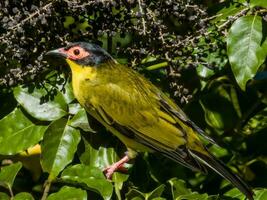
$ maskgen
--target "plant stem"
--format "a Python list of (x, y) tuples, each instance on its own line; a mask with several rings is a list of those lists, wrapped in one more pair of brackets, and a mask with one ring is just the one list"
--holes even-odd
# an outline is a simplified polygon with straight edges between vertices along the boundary
[(47, 197), (51, 186), (51, 182), (52, 184), (51, 180), (48, 179), (45, 183), (45, 186), (43, 194), (41, 200), (46, 200)]
[(11, 197), (11, 200), (14, 198), (14, 195), (11, 187), (9, 186), (11, 185), (8, 185), (8, 189)]

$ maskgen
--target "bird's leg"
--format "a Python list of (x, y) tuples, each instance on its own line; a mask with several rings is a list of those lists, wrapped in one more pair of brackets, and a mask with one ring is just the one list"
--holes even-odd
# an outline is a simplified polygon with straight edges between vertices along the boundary
[(126, 154), (122, 159), (117, 162), (114, 163), (110, 166), (109, 166), (102, 171), (104, 172), (106, 177), (108, 178), (106, 179), (111, 179), (112, 176), (114, 172), (118, 171), (119, 170), (125, 171), (125, 168), (122, 166), (130, 160), (130, 157)]

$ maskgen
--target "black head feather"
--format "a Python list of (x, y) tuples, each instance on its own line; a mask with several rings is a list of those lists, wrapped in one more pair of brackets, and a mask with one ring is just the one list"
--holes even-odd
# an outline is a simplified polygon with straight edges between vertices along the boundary
[(99, 46), (95, 44), (83, 42), (74, 42), (76, 43), (71, 43), (69, 44), (64, 48), (66, 51), (73, 47), (79, 46), (89, 53), (89, 56), (85, 57), (81, 59), (75, 60), (74, 61), (80, 65), (87, 66), (97, 66), (101, 64), (105, 63), (108, 61), (114, 61), (114, 60), (111, 55), (102, 48)]

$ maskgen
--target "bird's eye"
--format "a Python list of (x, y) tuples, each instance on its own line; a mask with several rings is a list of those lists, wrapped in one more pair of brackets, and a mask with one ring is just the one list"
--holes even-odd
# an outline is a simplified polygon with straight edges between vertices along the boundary
[(73, 51), (74, 55), (78, 56), (80, 54), (80, 50), (78, 49), (76, 49)]

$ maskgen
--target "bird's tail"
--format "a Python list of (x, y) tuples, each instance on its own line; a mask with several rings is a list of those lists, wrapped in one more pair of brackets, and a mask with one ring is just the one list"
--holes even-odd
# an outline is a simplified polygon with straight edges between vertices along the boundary
[(254, 200), (253, 196), (253, 192), (250, 188), (239, 176), (235, 174), (223, 163), (219, 160), (215, 158), (215, 157), (211, 155), (209, 156), (193, 150), (189, 150), (190, 153), (193, 157), (201, 162), (213, 170), (221, 176), (229, 181), (242, 192), (244, 193), (249, 200)]

